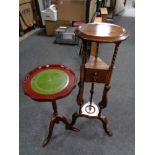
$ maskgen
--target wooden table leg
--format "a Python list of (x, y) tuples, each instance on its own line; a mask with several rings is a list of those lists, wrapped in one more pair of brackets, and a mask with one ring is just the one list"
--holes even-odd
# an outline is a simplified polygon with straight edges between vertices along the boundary
[(76, 122), (77, 118), (80, 116), (76, 111), (72, 116), (72, 121), (70, 125), (73, 126)]
[(62, 117), (58, 116), (59, 118), (57, 119), (61, 121), (66, 125), (66, 129), (78, 132), (79, 130), (80, 132), (80, 130), (70, 125), (65, 117), (63, 115)]
[(112, 136), (112, 131), (108, 128), (107, 127), (108, 121), (106, 116), (102, 116), (98, 118), (102, 123), (104, 129), (108, 136)]
[(80, 114), (76, 112), (72, 115), (72, 121), (70, 125), (73, 126), (75, 124), (78, 117), (83, 117), (91, 119), (97, 119), (101, 121), (104, 129), (106, 133), (108, 136), (112, 136), (112, 131), (107, 127), (108, 121), (106, 116), (90, 116), (82, 114)]
[(58, 120), (58, 117), (57, 116), (50, 121), (50, 122), (48, 135), (46, 139), (44, 141), (42, 146), (45, 147), (49, 142), (52, 136), (53, 130), (55, 124)]
[(60, 121), (64, 123), (67, 130), (69, 130), (76, 131), (76, 132), (80, 131), (80, 130), (70, 125), (67, 120), (64, 116), (60, 117), (61, 116), (57, 116), (53, 118), (50, 123), (49, 128), (48, 136), (47, 137), (44, 141), (42, 146), (45, 147), (49, 142), (52, 136), (53, 130), (55, 123), (59, 122)]
[(48, 135), (46, 139), (44, 141), (42, 146), (45, 147), (49, 142), (52, 136), (53, 132), (53, 130), (55, 123), (59, 123), (60, 121), (64, 123), (66, 128), (66, 129), (78, 132), (79, 130), (80, 132), (80, 130), (70, 125), (65, 117), (63, 115), (62, 117), (58, 116), (57, 108), (56, 101), (52, 101), (52, 107), (54, 111), (53, 113), (53, 117), (51, 121), (50, 122)]

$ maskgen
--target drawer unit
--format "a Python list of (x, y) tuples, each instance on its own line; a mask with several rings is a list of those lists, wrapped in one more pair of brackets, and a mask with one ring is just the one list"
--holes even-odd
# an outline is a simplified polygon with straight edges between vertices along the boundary
[(87, 82), (103, 83), (107, 83), (109, 78), (110, 75), (111, 77), (111, 70), (105, 70), (97, 69), (85, 68), (84, 75), (84, 81)]

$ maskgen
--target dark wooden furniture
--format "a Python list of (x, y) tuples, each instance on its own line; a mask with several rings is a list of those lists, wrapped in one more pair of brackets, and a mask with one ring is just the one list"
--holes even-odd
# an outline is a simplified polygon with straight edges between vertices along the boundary
[[(91, 57), (92, 57), (87, 63), (86, 58), (86, 54), (87, 52), (85, 48), (82, 49), (82, 62), (80, 70), (80, 74), (79, 91), (77, 98), (77, 103), (79, 106), (79, 112), (75, 112), (72, 117), (72, 121), (71, 123), (72, 127), (76, 122), (76, 119), (79, 117), (95, 118), (101, 121), (103, 125), (103, 127), (106, 133), (110, 136), (112, 135), (112, 134), (111, 130), (107, 128), (107, 117), (101, 115), (102, 109), (106, 108), (108, 101), (107, 94), (110, 88), (110, 83), (114, 66), (118, 50), (118, 48), (121, 42), (128, 38), (128, 32), (123, 28), (117, 25), (112, 24), (108, 23), (91, 23), (89, 24), (85, 24), (79, 27), (79, 36), (82, 40), (84, 45), (88, 42), (91, 42), (91, 45), (96, 45), (91, 50)], [(115, 47), (110, 66), (108, 65), (102, 60), (98, 57), (98, 49), (99, 43), (114, 43)], [(104, 88), (102, 98), (100, 102), (96, 105), (93, 100), (94, 88), (95, 83), (99, 83), (104, 84)], [(85, 103), (84, 102), (83, 98), (84, 88), (84, 83), (87, 82), (91, 83), (90, 98), (89, 102)]]
[(79, 130), (71, 126), (70, 125), (65, 117), (63, 115), (62, 117), (58, 115), (56, 100), (59, 99), (63, 98), (70, 94), (71, 92), (75, 87), (76, 81), (76, 77), (74, 71), (69, 68), (63, 65), (56, 64), (52, 64), (52, 65), (39, 66), (27, 74), (22, 82), (22, 84), (25, 94), (29, 96), (33, 99), (39, 101), (51, 101), (52, 103), (52, 107), (54, 111), (53, 113), (53, 117), (50, 122), (48, 135), (46, 139), (44, 141), (42, 146), (45, 147), (49, 142), (52, 136), (52, 134), (55, 123), (59, 123), (60, 121), (64, 123), (66, 128), (75, 131), (79, 131)]

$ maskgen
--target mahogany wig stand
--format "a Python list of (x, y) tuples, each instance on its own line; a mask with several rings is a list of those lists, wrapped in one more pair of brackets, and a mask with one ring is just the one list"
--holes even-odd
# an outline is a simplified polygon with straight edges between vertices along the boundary
[[(107, 95), (110, 88), (110, 83), (114, 66), (119, 46), (122, 41), (128, 38), (128, 34), (126, 30), (120, 26), (108, 23), (88, 23), (90, 24), (85, 24), (80, 26), (78, 36), (82, 39), (83, 45), (84, 48), (87, 43), (87, 42), (91, 42), (91, 54), (90, 58), (88, 62), (86, 60), (86, 54), (87, 52), (85, 48), (82, 49), (82, 63), (80, 69), (80, 80), (78, 84), (79, 86), (79, 91), (77, 97), (77, 103), (79, 106), (79, 112), (75, 112), (72, 116), (72, 120), (71, 125), (72, 127), (76, 122), (77, 118), (82, 117), (84, 117), (92, 119), (97, 119), (101, 121), (104, 129), (107, 134), (107, 135), (112, 136), (112, 134), (111, 130), (107, 128), (107, 125), (108, 121), (106, 116), (102, 116), (102, 109), (106, 108), (108, 102), (108, 98)], [(115, 47), (110, 66), (109, 64), (108, 66), (102, 59), (98, 57), (98, 49), (99, 43), (114, 43)], [(93, 100), (94, 89), (94, 85), (97, 83), (104, 84), (104, 88), (101, 101), (96, 105)], [(84, 83), (86, 82), (91, 83), (90, 98), (89, 102), (85, 103), (84, 102), (83, 98), (84, 88)]]
[(76, 81), (76, 77), (74, 71), (69, 68), (63, 65), (55, 64), (51, 64), (49, 65), (39, 66), (27, 74), (22, 82), (22, 84), (25, 94), (29, 96), (33, 99), (39, 101), (48, 101), (52, 102), (53, 114), (53, 116), (50, 122), (49, 126), (49, 130), (47, 138), (44, 141), (42, 146), (45, 147), (49, 142), (52, 136), (54, 125), (59, 123), (60, 121), (64, 123), (67, 130), (68, 129), (74, 131), (79, 131), (79, 130), (70, 125), (67, 120), (66, 117), (58, 115), (56, 100), (59, 99), (63, 98), (70, 94), (71, 92), (75, 87)]

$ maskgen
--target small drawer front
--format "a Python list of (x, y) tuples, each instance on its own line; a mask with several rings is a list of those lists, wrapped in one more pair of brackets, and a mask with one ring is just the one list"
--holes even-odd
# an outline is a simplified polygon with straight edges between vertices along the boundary
[(102, 83), (106, 83), (108, 80), (109, 74), (109, 70), (92, 69), (86, 68), (85, 68), (85, 74), (84, 72), (85, 75), (84, 76), (85, 82), (91, 82)]

